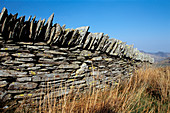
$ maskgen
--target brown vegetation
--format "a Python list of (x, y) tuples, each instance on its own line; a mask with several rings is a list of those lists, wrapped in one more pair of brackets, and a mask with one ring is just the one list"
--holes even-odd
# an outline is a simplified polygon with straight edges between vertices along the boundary
[[(151, 68), (140, 69), (135, 71), (133, 76), (131, 77), (129, 82), (127, 81), (121, 81), (117, 84), (116, 88), (110, 87), (112, 88), (106, 86), (104, 89), (95, 89), (91, 87), (89, 91), (84, 93), (79, 93), (81, 92), (77, 91), (76, 94), (71, 93), (58, 101), (52, 101), (49, 99), (47, 100), (49, 101), (42, 106), (37, 107), (39, 108), (29, 108), (20, 106), (16, 111), (17, 112), (31, 112), (60, 113), (73, 113), (71, 112), (80, 113), (126, 113), (124, 112), (133, 113), (139, 112), (141, 113), (145, 112), (152, 113), (169, 113), (170, 111), (170, 67), (156, 68)], [(50, 99), (50, 94), (49, 97)]]

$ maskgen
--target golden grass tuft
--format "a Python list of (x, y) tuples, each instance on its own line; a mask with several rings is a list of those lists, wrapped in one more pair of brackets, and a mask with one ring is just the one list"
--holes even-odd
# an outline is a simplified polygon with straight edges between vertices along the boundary
[(26, 111), (26, 108), (19, 107), (16, 111), (17, 112), (23, 112), (22, 110), (24, 110), (24, 112), (35, 112), (54, 113), (137, 113), (135, 112), (144, 113), (146, 112), (151, 113), (169, 113), (170, 111), (170, 67), (163, 67), (157, 68), (154, 67), (150, 68), (146, 68), (140, 69), (135, 71), (132, 77), (128, 80), (120, 81), (120, 82), (115, 88), (106, 86), (104, 89), (96, 89), (90, 86), (90, 90), (81, 93), (79, 90), (74, 93), (69, 93), (69, 95), (65, 96), (57, 101), (52, 101), (48, 100), (46, 104), (41, 107), (37, 108), (33, 108)]

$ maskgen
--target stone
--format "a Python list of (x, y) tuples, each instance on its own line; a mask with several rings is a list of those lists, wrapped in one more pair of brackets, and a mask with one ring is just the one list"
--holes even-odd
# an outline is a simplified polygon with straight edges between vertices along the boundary
[(85, 48), (83, 49), (88, 48), (90, 42), (91, 42), (93, 34), (92, 36), (92, 33), (89, 33), (84, 43), (83, 48)]
[(5, 81), (0, 81), (0, 88), (3, 87), (7, 86), (8, 83)]
[(79, 30), (75, 29), (71, 38), (68, 43), (68, 46), (73, 46), (79, 36)]
[(48, 53), (58, 55), (66, 55), (68, 54), (64, 52), (60, 52), (53, 50), (45, 50), (44, 53)]
[(58, 68), (61, 69), (78, 69), (79, 67), (79, 65), (77, 64), (70, 64), (66, 65), (62, 64), (61, 65), (60, 64)]
[(47, 26), (45, 33), (45, 40), (47, 41), (49, 37), (51, 29), (53, 19), (54, 15), (54, 12), (48, 19), (46, 24), (44, 25)]
[(79, 67), (81, 68), (77, 70), (76, 72), (77, 76), (78, 74), (82, 74), (88, 71), (88, 65), (85, 63), (84, 63)]
[(83, 50), (82, 52), (81, 50), (80, 56), (83, 56), (88, 57), (92, 56), (92, 55), (91, 51)]
[(28, 90), (36, 88), (38, 84), (36, 83), (30, 82), (22, 83), (16, 82), (14, 82), (10, 84), (8, 88), (10, 90)]
[(53, 40), (55, 33), (55, 29), (56, 31), (55, 25), (51, 30), (51, 32), (49, 40), (48, 39), (47, 44), (51, 44)]
[(57, 57), (55, 58), (54, 56), (53, 60), (55, 61), (59, 61), (64, 60), (67, 58), (65, 57)]
[(20, 82), (27, 82), (31, 81), (31, 77), (24, 77), (20, 78), (16, 78), (18, 79), (15, 81)]
[(61, 26), (58, 24), (56, 24), (56, 29), (55, 34), (53, 39), (53, 43), (57, 43), (59, 40), (63, 31), (62, 30)]
[(0, 57), (6, 57), (10, 54), (9, 53), (5, 52), (0, 52)]
[(11, 55), (15, 57), (21, 57), (26, 58), (29, 57), (27, 58), (34, 57), (36, 56), (34, 54), (26, 53), (16, 53)]
[(63, 39), (61, 45), (63, 45), (68, 46), (69, 40), (70, 40), (73, 33), (73, 29), (65, 29), (66, 33), (64, 34)]
[(0, 17), (0, 24), (2, 24), (5, 18), (8, 14), (6, 13), (8, 13), (6, 8), (4, 7), (1, 12)]
[[(114, 55), (115, 52), (117, 47), (118, 47), (118, 41), (117, 39), (110, 53), (110, 55)], [(116, 55), (116, 54), (115, 53), (115, 55)]]
[(32, 62), (37, 61), (35, 59), (31, 58), (15, 58), (16, 61), (27, 62)]
[(91, 50), (96, 50), (98, 47), (102, 39), (103, 35), (103, 33), (95, 33), (95, 37), (96, 37), (93, 44), (91, 48)]
[(83, 45), (84, 42), (83, 42), (85, 39), (85, 37), (90, 27), (88, 26), (85, 26), (81, 27), (75, 29), (79, 31), (79, 35), (76, 41), (75, 42), (76, 45)]
[(37, 38), (39, 35), (40, 29), (43, 29), (41, 28), (42, 22), (41, 17), (38, 22), (36, 27), (34, 40), (37, 40)]
[(116, 43), (116, 39), (112, 38), (109, 40), (110, 45), (109, 46), (106, 50), (106, 53), (108, 53), (112, 50), (115, 43)]
[(33, 67), (34, 65), (34, 63), (28, 63), (24, 64), (18, 66), (20, 67)]
[(36, 16), (34, 16), (30, 24), (30, 30), (29, 28), (30, 32), (29, 37), (31, 39), (34, 37), (32, 36), (34, 31), (33, 30), (34, 25), (33, 27)]
[(101, 61), (102, 59), (101, 55), (100, 57), (94, 57), (93, 56), (92, 61)]

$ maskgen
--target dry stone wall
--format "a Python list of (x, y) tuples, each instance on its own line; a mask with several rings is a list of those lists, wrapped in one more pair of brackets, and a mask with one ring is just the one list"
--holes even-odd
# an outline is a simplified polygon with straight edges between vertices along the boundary
[(116, 84), (119, 79), (129, 78), (136, 67), (140, 67), (144, 63), (154, 63), (153, 59), (149, 56), (139, 52), (136, 48), (133, 48), (133, 45), (126, 45), (126, 43), (119, 40), (113, 38), (109, 38), (109, 36), (102, 33), (94, 33), (88, 32), (89, 26), (81, 27), (74, 29), (65, 29), (65, 25), (61, 27), (59, 24), (54, 24), (52, 23), (54, 15), (53, 13), (45, 23), (45, 19), (36, 21), (35, 19), (36, 17), (31, 18), (31, 15), (28, 20), (25, 20), (25, 16), (17, 17), (18, 14), (8, 14), (7, 9), (3, 7), (0, 17), (0, 107), (4, 107), (6, 105), (11, 105), (17, 104), (22, 102), (24, 98), (29, 97), (34, 100), (39, 98), (46, 99), (47, 97), (47, 93), (49, 93), (55, 97), (62, 97), (65, 93), (67, 94), (72, 87), (80, 88), (80, 90), (84, 90), (89, 88), (92, 85), (97, 88), (103, 88), (104, 84), (108, 84), (112, 85)]

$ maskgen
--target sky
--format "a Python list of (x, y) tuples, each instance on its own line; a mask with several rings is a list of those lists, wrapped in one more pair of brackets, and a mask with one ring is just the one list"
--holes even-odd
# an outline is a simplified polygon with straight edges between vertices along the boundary
[(104, 34), (108, 34), (110, 38), (115, 38), (121, 40), (129, 45), (134, 44), (134, 48), (135, 47), (146, 52), (156, 52), (160, 51), (165, 52), (170, 52), (170, 0), (0, 0), (0, 11), (3, 7), (7, 8), (8, 12), (13, 14), (17, 13), (21, 16), (25, 15), (27, 20), (30, 15), (36, 16), (36, 20), (43, 19), (47, 19), (54, 12), (54, 19), (53, 23), (57, 23), (61, 25), (66, 24), (66, 28), (75, 28), (83, 26), (90, 26), (89, 32), (95, 33), (98, 32), (103, 32)]

